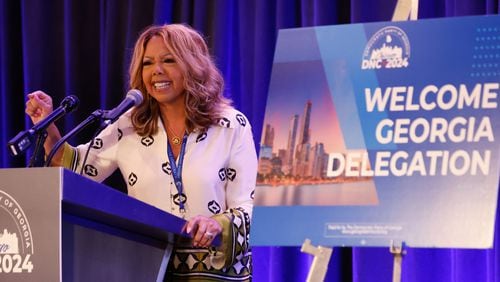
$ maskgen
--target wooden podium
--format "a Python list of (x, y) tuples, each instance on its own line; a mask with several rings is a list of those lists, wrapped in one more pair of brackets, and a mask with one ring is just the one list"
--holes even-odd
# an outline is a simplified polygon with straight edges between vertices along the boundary
[(186, 221), (108, 187), (88, 179), (62, 168), (20, 168), (20, 169), (0, 169), (0, 281), (162, 281), (164, 273), (170, 254), (175, 235), (180, 233)]

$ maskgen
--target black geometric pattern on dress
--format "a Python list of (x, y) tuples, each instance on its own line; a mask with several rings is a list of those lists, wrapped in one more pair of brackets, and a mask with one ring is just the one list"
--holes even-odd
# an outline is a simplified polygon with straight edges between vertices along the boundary
[(249, 242), (250, 218), (248, 214), (241, 208), (235, 208), (228, 211), (224, 212), (229, 217), (232, 224), (232, 229), (230, 233), (233, 236), (231, 241), (234, 242), (232, 250), (232, 254), (226, 254), (234, 258), (238, 261), (229, 268), (236, 273), (241, 273), (246, 270), (246, 263), (251, 262), (246, 260), (246, 258), (250, 259), (249, 255), (250, 251), (248, 243)]
[(202, 132), (204, 133), (199, 134), (196, 139), (196, 143), (200, 142), (206, 139), (207, 138), (207, 134), (206, 132)]
[(95, 138), (93, 142), (92, 143), (92, 148), (95, 149), (101, 149), (103, 146), (103, 140), (100, 138)]
[(219, 214), (221, 211), (221, 207), (217, 201), (213, 200), (208, 203), (208, 210), (214, 214)]
[(173, 276), (173, 281), (185, 281), (187, 274), (192, 281), (251, 281), (252, 257), (251, 252), (250, 252), (238, 259), (232, 266), (219, 269), (209, 266), (210, 259), (210, 255), (209, 251), (201, 251), (186, 249), (173, 252), (169, 265), (169, 272), (172, 272)]
[[(173, 260), (171, 260), (175, 268), (175, 273), (192, 272), (200, 269), (208, 269), (204, 262), (208, 259), (209, 252), (201, 253), (184, 253), (178, 252)], [(175, 279), (172, 281), (176, 281)]]
[(182, 201), (182, 204), (185, 204), (187, 201), (187, 196), (183, 193), (178, 193), (174, 195), (173, 196), (173, 202), (177, 205), (179, 206)]
[(232, 219), (233, 225), (237, 231), (235, 240), (238, 242), (237, 247), (235, 250), (235, 257), (239, 257), (245, 253), (248, 248), (249, 235), (250, 225), (250, 215), (241, 208), (230, 209), (232, 215)]
[(221, 168), (220, 170), (219, 168), (218, 174), (221, 181), (225, 181), (226, 179), (226, 170), (225, 168)]
[(147, 147), (148, 147), (154, 143), (154, 138), (151, 136), (146, 136), (141, 139), (141, 144), (142, 144)]
[(123, 131), (119, 128), (118, 129), (118, 141), (120, 141), (122, 139), (123, 135)]
[(235, 169), (231, 168), (227, 168), (226, 171), (226, 173), (228, 180), (232, 181), (236, 178), (236, 174), (237, 174)]
[(98, 175), (98, 171), (97, 168), (92, 165), (88, 164), (86, 166), (85, 164), (84, 170), (85, 174), (90, 176), (94, 177)]
[(250, 215), (247, 213), (241, 208), (235, 208), (238, 210), (243, 213), (245, 220), (245, 221), (248, 225), (247, 228), (251, 227), (249, 226), (250, 220)]
[(130, 186), (134, 186), (137, 183), (138, 179), (137, 175), (133, 172), (129, 174), (128, 179), (128, 183)]
[(250, 199), (254, 199), (255, 197), (255, 191), (254, 189), (251, 193), (250, 197), (252, 198)]
[(242, 114), (237, 114), (236, 117), (236, 119), (240, 125), (244, 127), (245, 125), (246, 127), (247, 122), (245, 118)]
[(220, 119), (219, 120), (218, 122), (220, 126), (229, 128), (230, 126), (230, 120), (224, 117)]
[(162, 164), (162, 171), (166, 173), (167, 175), (171, 175), (172, 173), (172, 169), (169, 162), (168, 161)]
[(183, 248), (176, 249), (172, 255), (169, 266), (169, 270), (173, 273), (175, 282), (177, 277), (185, 278), (188, 273), (190, 278), (196, 278), (201, 280), (234, 281), (251, 281), (252, 257), (251, 251), (248, 244), (250, 218), (246, 212), (240, 208), (236, 208), (223, 212), (230, 220), (231, 224), (229, 233), (230, 239), (228, 239), (232, 245), (229, 249), (226, 255), (234, 259), (230, 266), (225, 267), (221, 269), (216, 269), (210, 265), (209, 254), (210, 250)]

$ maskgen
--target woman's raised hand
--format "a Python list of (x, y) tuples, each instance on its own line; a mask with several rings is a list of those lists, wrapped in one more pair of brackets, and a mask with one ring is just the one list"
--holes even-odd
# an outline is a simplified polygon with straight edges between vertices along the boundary
[(53, 110), (52, 98), (48, 95), (42, 91), (36, 91), (27, 95), (28, 99), (26, 105), (25, 111), (27, 115), (29, 115), (34, 125), (49, 115)]

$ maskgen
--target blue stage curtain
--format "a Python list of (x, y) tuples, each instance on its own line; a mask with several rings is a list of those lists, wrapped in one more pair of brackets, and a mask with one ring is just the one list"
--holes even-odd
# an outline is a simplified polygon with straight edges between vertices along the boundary
[[(103, 0), (76, 1), (72, 0), (0, 0), (0, 168), (23, 167), (27, 164), (26, 156), (14, 158), (8, 154), (6, 143), (17, 133), (32, 126), (24, 113), (25, 94), (40, 88), (53, 96), (55, 107), (65, 95), (76, 94), (81, 101), (78, 111), (58, 122), (62, 131), (67, 132), (96, 109), (110, 109), (121, 101), (127, 88), (127, 70), (134, 41), (141, 30), (151, 24), (179, 22), (187, 23), (205, 34), (210, 47), (226, 81), (226, 95), (233, 99), (236, 107), (246, 114), (253, 125), (256, 144), (260, 144), (260, 138), (277, 34), (279, 29), (311, 26), (383, 21), (390, 21), (396, 0), (222, 0), (215, 1), (191, 0), (125, 0), (121, 1)], [(496, 243), (492, 250), (427, 249), (409, 249), (403, 261), (402, 281), (463, 282), (474, 281), (500, 282), (499, 264), (500, 248)], [(327, 281), (392, 281), (392, 258), (388, 248), (335, 248), (327, 275)], [(305, 281), (312, 260), (311, 256), (301, 253), (298, 247), (254, 247), (254, 281)], [(500, 0), (420, 0), (419, 19), (471, 15), (499, 14)], [(69, 141), (74, 144), (87, 141), (92, 133), (90, 128)], [(117, 187), (121, 185), (118, 177), (109, 184)], [(495, 243), (499, 234), (497, 226)]]

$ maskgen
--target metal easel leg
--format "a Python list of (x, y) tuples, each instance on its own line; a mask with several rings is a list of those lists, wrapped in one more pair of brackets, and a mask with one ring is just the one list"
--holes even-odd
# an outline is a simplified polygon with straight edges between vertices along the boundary
[(418, 11), (419, 1), (417, 0), (398, 0), (393, 14), (392, 21), (403, 21), (408, 20), (409, 17), (412, 21), (418, 19)]
[(390, 251), (393, 256), (394, 256), (393, 269), (393, 277), (392, 282), (401, 282), (402, 265), (402, 261), (403, 257), (406, 252), (404, 249), (404, 243), (401, 243), (401, 245), (395, 245), (393, 241), (391, 241)]
[(314, 247), (309, 239), (306, 239), (301, 248), (301, 252), (312, 254), (314, 257), (306, 282), (320, 282), (324, 281), (328, 267), (329, 261), (334, 249), (320, 246)]

